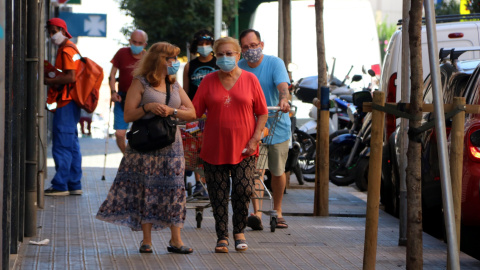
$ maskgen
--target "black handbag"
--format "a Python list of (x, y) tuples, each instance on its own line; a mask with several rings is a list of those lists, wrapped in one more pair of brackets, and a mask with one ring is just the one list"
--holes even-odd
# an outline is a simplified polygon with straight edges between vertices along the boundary
[[(172, 144), (175, 140), (177, 125), (176, 121), (169, 116), (163, 117), (157, 115), (149, 119), (141, 119), (134, 121), (130, 130), (127, 134), (128, 143), (131, 148), (140, 152), (147, 152), (157, 150), (163, 148)], [(166, 86), (167, 90), (166, 104), (168, 104), (170, 96), (170, 84), (167, 82)]]

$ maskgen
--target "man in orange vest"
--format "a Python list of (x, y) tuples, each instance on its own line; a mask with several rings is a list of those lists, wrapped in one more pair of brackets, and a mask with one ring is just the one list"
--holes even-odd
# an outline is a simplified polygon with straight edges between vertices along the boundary
[(80, 61), (80, 56), (75, 49), (69, 46), (77, 47), (68, 39), (72, 37), (68, 32), (67, 25), (62, 19), (57, 18), (53, 18), (47, 21), (46, 27), (52, 43), (58, 46), (55, 67), (63, 72), (53, 78), (45, 77), (45, 84), (51, 86), (48, 99), (51, 100), (56, 100), (57, 106), (53, 119), (53, 123), (52, 132), (53, 136), (52, 145), (52, 153), (55, 163), (56, 174), (51, 181), (51, 187), (45, 190), (45, 195), (52, 196), (82, 195), (81, 180), (82, 175), (81, 162), (82, 158), (79, 145), (77, 126), (80, 116), (80, 108), (72, 100), (69, 91), (76, 80), (76, 71)]

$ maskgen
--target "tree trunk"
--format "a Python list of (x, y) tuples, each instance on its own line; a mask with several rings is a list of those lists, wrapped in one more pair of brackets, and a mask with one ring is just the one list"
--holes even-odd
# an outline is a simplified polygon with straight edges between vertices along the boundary
[[(410, 139), (408, 147), (407, 156), (408, 162), (406, 170), (407, 194), (407, 250), (406, 255), (407, 269), (423, 269), (422, 224), (421, 175), (421, 144), (414, 140)], [(409, 31), (410, 59), (411, 65), (411, 85), (410, 108), (409, 113), (417, 117), (421, 117), (422, 107), (423, 72), (422, 67), (421, 36), (423, 1), (419, 0), (411, 0)], [(410, 128), (419, 127), (422, 123), (417, 120), (410, 120)]]
[[(281, 0), (282, 5), (283, 25), (283, 54), (282, 59), (284, 60), (287, 70), (288, 70), (288, 66), (291, 62), (292, 61), (291, 56), (291, 0)], [(292, 76), (290, 71), (288, 71), (289, 76), (289, 77), (291, 81)]]
[[(324, 34), (323, 17), (323, 13), (324, 7), (323, 0), (316, 0), (315, 3), (316, 16), (316, 20), (317, 48), (318, 72), (318, 80), (319, 90), (321, 86), (326, 86), (327, 84), (326, 62), (325, 57), (325, 49)], [(317, 97), (320, 99), (320, 96)], [(320, 93), (320, 91), (317, 92)]]
[[(321, 155), (316, 154), (315, 171), (316, 178), (315, 182), (314, 209), (314, 216), (328, 216), (328, 185), (329, 181), (328, 162), (329, 155), (328, 154), (328, 131), (326, 135), (321, 131), (322, 123), (326, 122), (321, 120), (321, 112), (320, 107), (317, 110), (318, 120), (317, 118), (317, 124), (316, 153), (326, 153)], [(324, 9), (323, 0), (315, 0), (316, 22), (317, 50), (318, 72), (318, 85), (317, 98), (321, 101), (321, 86), (327, 86), (327, 79), (325, 53), (324, 35), (323, 18), (323, 11)], [(324, 117), (328, 117), (328, 113), (327, 115)]]

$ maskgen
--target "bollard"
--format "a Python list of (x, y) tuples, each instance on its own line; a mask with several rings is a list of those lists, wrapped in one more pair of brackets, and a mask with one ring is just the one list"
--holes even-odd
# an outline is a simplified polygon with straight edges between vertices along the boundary
[(322, 86), (320, 96), (320, 110), (317, 129), (316, 162), (316, 169), (314, 207), (314, 216), (329, 216), (329, 211), (328, 207), (329, 192), (328, 188), (329, 182), (329, 109), (329, 88)]
[[(452, 192), (456, 229), (457, 241), (457, 247), (460, 248), (461, 208), (462, 177), (463, 157), (463, 142), (464, 136), (465, 114), (465, 110), (456, 114), (453, 118), (451, 132), (450, 159), (450, 169)], [(454, 97), (454, 107), (459, 106), (465, 106), (467, 100), (463, 97)], [(449, 256), (447, 256), (447, 269), (450, 269)]]
[[(364, 248), (363, 269), (366, 270), (375, 269), (377, 240), (379, 212), (380, 194), (382, 156), (384, 119), (384, 113), (373, 109), (372, 116), (371, 147), (369, 163), (368, 180), (367, 207), (366, 216), (365, 237)], [(373, 95), (373, 103), (384, 107), (385, 102), (384, 93), (376, 90)]]

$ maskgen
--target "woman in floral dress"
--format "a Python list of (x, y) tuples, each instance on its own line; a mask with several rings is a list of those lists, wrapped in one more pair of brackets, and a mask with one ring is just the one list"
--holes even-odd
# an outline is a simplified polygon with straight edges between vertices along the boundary
[[(180, 231), (183, 227), (186, 213), (186, 203), (184, 178), (185, 164), (181, 135), (177, 126), (176, 138), (174, 143), (164, 148), (144, 153), (139, 152), (128, 146), (106, 200), (102, 203), (97, 214), (97, 219), (115, 224), (129, 227), (134, 231), (143, 231), (143, 239), (140, 245), (140, 253), (153, 253), (151, 234), (151, 230), (159, 230), (169, 227), (171, 231), (171, 239), (167, 248), (169, 252), (188, 254), (194, 251), (182, 242)], [(195, 110), (188, 96), (175, 79), (175, 75), (180, 64), (177, 58), (180, 50), (177, 46), (164, 42), (153, 44), (134, 71), (134, 78), (127, 94), (124, 117), (126, 122), (132, 122), (141, 118), (148, 119), (155, 115), (175, 117), (185, 121), (191, 121), (195, 119)], [(167, 96), (167, 85), (171, 86), (168, 104), (166, 104)]]

